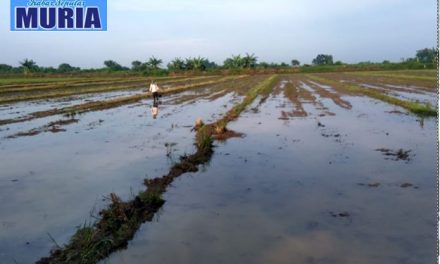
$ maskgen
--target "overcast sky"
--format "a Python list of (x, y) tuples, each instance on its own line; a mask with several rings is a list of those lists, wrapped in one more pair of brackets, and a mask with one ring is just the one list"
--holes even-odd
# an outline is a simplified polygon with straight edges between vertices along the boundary
[(332, 54), (335, 60), (352, 63), (363, 61), (381, 61), (385, 60), (398, 61), (402, 58), (413, 57), (418, 49), (437, 46), (437, 7), (436, 0), (239, 0), (108, 0), (108, 32), (10, 32), (9, 17), (10, 0), (0, 0), (0, 62), (18, 66), (18, 61), (27, 58), (33, 59), (41, 66), (56, 66), (63, 62), (82, 67), (103, 67), (103, 60), (112, 59), (126, 66), (130, 66), (132, 60), (144, 61), (153, 55), (167, 62), (175, 57), (203, 56), (220, 63), (227, 57), (233, 54), (255, 53), (260, 61), (289, 63), (293, 59), (298, 59), (302, 63), (310, 63), (318, 53)]

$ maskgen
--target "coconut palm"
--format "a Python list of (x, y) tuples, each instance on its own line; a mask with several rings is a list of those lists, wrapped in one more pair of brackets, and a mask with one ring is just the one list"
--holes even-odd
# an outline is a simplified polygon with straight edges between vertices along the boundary
[(163, 61), (160, 59), (158, 59), (153, 56), (151, 57), (150, 57), (147, 63), (148, 66), (153, 70), (158, 70)]
[(250, 54), (246, 53), (246, 57), (245, 55), (241, 60), (241, 63), (244, 68), (255, 68), (257, 64), (257, 58), (254, 54)]
[(204, 71), (206, 69), (206, 65), (207, 59), (204, 58), (199, 56), (200, 57), (193, 58), (192, 61), (192, 65), (194, 70)]
[(180, 58), (176, 58), (170, 62), (167, 66), (169, 70), (174, 71), (185, 70), (185, 62)]
[(243, 68), (243, 60), (241, 56), (242, 55), (238, 55), (234, 56), (234, 54), (231, 59), (232, 59), (232, 62), (233, 68), (237, 69), (239, 68)]
[(26, 75), (33, 71), (37, 69), (38, 67), (35, 61), (31, 60), (30, 60), (26, 58), (24, 61), (20, 62), (19, 62), (23, 69), (25, 75)]
[(241, 55), (232, 55), (231, 57), (226, 59), (224, 62), (224, 67), (227, 68), (232, 69), (236, 69), (243, 68), (244, 64), (243, 57), (242, 59)]

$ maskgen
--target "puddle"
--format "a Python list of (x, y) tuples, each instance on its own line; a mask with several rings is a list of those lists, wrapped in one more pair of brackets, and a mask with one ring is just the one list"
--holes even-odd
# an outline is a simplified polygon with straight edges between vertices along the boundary
[[(311, 104), (303, 105), (309, 116), (279, 121), (280, 106), (286, 100), (281, 93), (270, 97), (255, 111), (248, 111), (229, 127), (235, 131), (246, 132), (246, 137), (219, 143), (211, 162), (204, 170), (179, 178), (165, 195), (166, 204), (153, 222), (144, 224), (129, 244), (128, 249), (117, 252), (101, 263), (388, 263), (430, 263), (436, 260), (436, 128), (435, 119), (425, 120), (425, 126), (420, 127), (415, 116), (388, 114), (395, 107), (363, 97), (344, 97), (353, 107), (349, 110), (340, 107), (328, 98), (322, 103), (336, 115), (319, 117), (321, 111)], [(416, 155), (409, 164), (386, 160), (375, 150), (385, 146), (392, 149), (412, 150)], [(323, 137), (323, 133), (329, 135), (340, 135), (336, 137)], [(286, 104), (287, 111), (295, 106)]]

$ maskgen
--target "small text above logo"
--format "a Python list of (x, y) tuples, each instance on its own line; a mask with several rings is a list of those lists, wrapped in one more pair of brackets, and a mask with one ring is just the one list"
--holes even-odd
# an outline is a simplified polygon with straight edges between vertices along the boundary
[(107, 31), (107, 5), (106, 0), (86, 0), (82, 1), (78, 0), (11, 0), (11, 31)]

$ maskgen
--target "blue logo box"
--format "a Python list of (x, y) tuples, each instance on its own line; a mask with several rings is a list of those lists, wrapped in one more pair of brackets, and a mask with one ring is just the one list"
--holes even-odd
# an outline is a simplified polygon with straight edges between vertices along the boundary
[(107, 0), (11, 0), (11, 31), (107, 31)]

